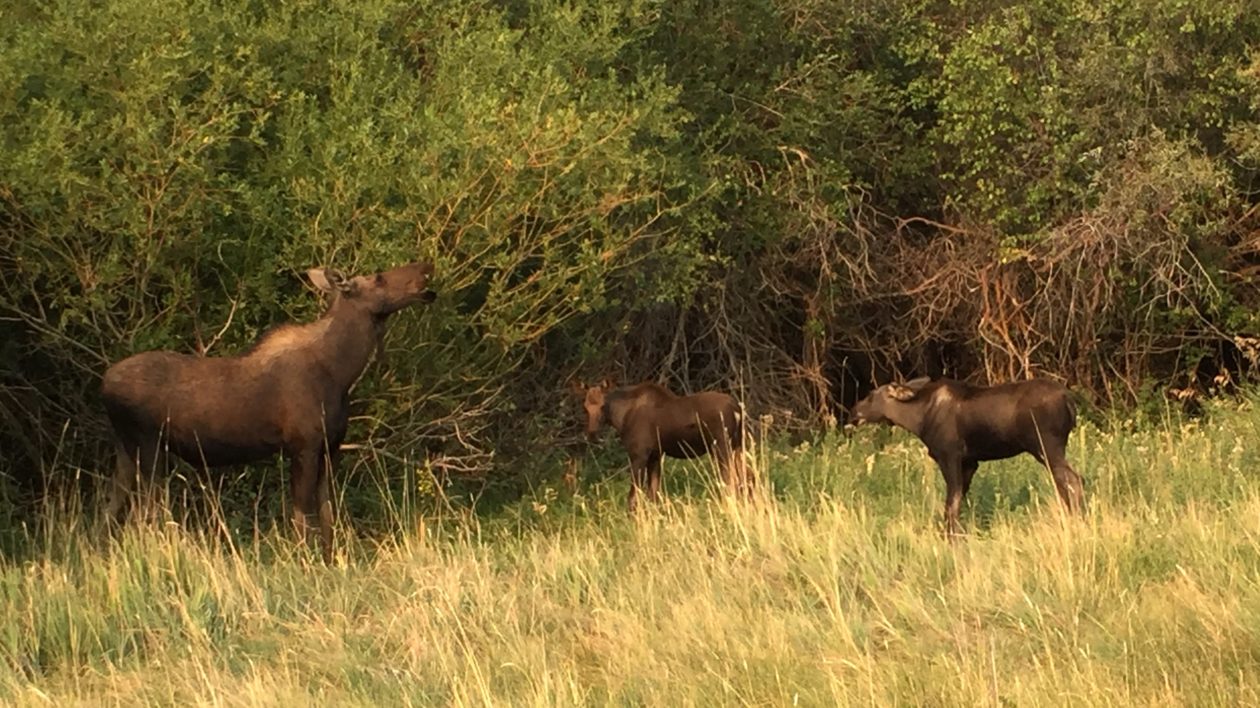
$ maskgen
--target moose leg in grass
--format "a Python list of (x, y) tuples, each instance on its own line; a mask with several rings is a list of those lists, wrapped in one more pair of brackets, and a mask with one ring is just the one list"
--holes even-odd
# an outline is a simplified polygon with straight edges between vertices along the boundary
[(606, 423), (616, 430), (630, 461), (631, 486), (628, 497), (628, 508), (636, 510), (640, 491), (644, 488), (650, 501), (659, 499), (662, 456), (687, 459), (711, 453), (730, 491), (753, 488), (742, 457), (743, 421), (738, 402), (726, 393), (709, 392), (680, 396), (653, 382), (618, 388), (608, 379), (598, 385), (587, 387), (573, 382), (573, 390), (583, 401), (588, 436), (594, 437)]
[(169, 467), (169, 462), (161, 444), (161, 433), (160, 429), (142, 437), (149, 442), (142, 443), (133, 441), (124, 442), (122, 437), (116, 435), (115, 445), (116, 465), (115, 473), (109, 483), (107, 498), (107, 513), (109, 518), (114, 519), (121, 518), (128, 499), (133, 493), (140, 482), (149, 480), (164, 473)]
[(324, 560), (332, 560), (332, 510), (329, 478), (347, 428), (349, 392), (380, 345), (389, 316), (411, 304), (434, 301), (435, 294), (427, 288), (433, 269), (430, 263), (415, 263), (366, 276), (346, 277), (331, 269), (311, 269), (307, 275), (315, 286), (333, 296), (325, 315), (313, 323), (282, 325), (269, 331), (248, 351), (238, 356), (204, 357), (166, 351), (142, 352), (112, 365), (103, 376), (102, 397), (115, 436), (119, 458), (109, 500), (110, 516), (121, 522), (137, 475), (163, 469), (157, 453), (166, 448), (191, 464), (211, 468), (258, 461), (282, 452), (291, 460), (290, 486), (294, 526), (304, 541), (310, 515), (318, 514)]
[[(318, 510), (322, 545), (326, 548), (332, 548), (332, 527), (335, 516), (332, 503), (331, 482), (331, 477), (338, 464), (341, 455), (340, 448), (340, 441), (336, 448), (326, 447), (319, 469), (319, 476), (316, 486), (316, 506)], [(345, 407), (348, 409), (348, 400)]]
[(922, 377), (904, 384), (888, 384), (877, 388), (852, 408), (853, 423), (890, 423), (903, 428), (919, 437), (941, 470), (946, 484), (945, 526), (948, 534), (960, 533), (959, 511), (979, 463), (1028, 453), (1051, 470), (1061, 500), (1068, 509), (1075, 512), (1084, 509), (1082, 480), (1066, 459), (1066, 443), (1075, 425), (1075, 412), (1066, 387), (1056, 382), (1039, 379), (982, 387), (946, 379), (934, 381)]

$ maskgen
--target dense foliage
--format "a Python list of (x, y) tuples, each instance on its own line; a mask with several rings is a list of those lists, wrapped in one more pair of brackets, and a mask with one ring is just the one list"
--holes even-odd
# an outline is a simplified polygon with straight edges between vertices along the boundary
[(17, 2), (0, 9), (0, 439), (4, 473), (35, 481), (56, 455), (96, 472), (107, 447), (95, 389), (107, 362), (154, 346), (220, 355), (241, 350), (277, 321), (315, 318), (321, 305), (299, 277), (312, 264), (364, 270), (422, 257), (437, 261), (441, 302), (393, 322), (387, 359), (359, 384), (352, 442), (447, 471), (512, 473), (495, 461), (536, 457), (575, 430), (560, 405), (565, 379), (608, 372), (741, 390), (755, 411), (792, 411), (798, 420), (822, 420), (873, 378), (915, 372), (1001, 379), (1046, 372), (1111, 400), (1239, 378), (1254, 363), (1258, 294), (1251, 278), (1260, 256), (1260, 14), (1245, 0), (1197, 3), (1180, 0), (892, 0), (882, 3), (805, 0), (467, 3), (447, 0), (265, 3), (213, 0)]

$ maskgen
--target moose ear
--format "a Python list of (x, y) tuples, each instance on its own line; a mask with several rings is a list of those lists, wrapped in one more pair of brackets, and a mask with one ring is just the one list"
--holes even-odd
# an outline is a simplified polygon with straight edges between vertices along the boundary
[(314, 286), (325, 292), (340, 292), (346, 294), (352, 294), (355, 290), (353, 282), (345, 277), (341, 272), (330, 268), (312, 268), (306, 273)]
[(568, 386), (570, 393), (576, 396), (582, 396), (585, 394), (586, 388), (582, 382), (578, 379), (570, 379)]
[(615, 387), (616, 383), (614, 377), (606, 377), (601, 381), (600, 387), (605, 390), (609, 390)]
[(329, 279), (326, 270), (322, 268), (312, 268), (307, 271), (307, 277), (316, 288), (322, 291), (328, 292), (332, 292), (334, 288)]
[(905, 383), (904, 386), (914, 391), (918, 391), (931, 381), (930, 377), (924, 376), (916, 378)]
[(900, 401), (907, 401), (911, 399), (915, 396), (915, 391), (907, 386), (900, 384), (889, 384), (888, 389), (889, 396), (894, 399)]

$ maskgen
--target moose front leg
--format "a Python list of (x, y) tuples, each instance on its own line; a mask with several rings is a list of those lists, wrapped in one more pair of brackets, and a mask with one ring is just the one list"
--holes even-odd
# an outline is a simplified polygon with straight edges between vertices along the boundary
[(135, 489), (139, 473), (140, 464), (138, 459), (139, 453), (139, 445), (132, 449), (120, 442), (116, 442), (116, 468), (109, 485), (107, 497), (107, 520), (120, 526), (125, 520), (129, 499)]
[(959, 518), (962, 500), (966, 486), (962, 461), (954, 456), (939, 458), (937, 462), (945, 480), (946, 488), (946, 496), (944, 514), (944, 533), (951, 541), (963, 534)]
[(292, 508), (292, 521), (297, 537), (302, 544), (306, 543), (308, 534), (309, 518), (316, 510), (317, 489), (319, 478), (320, 455), (317, 449), (303, 449), (294, 454), (290, 475), (290, 483)]
[(316, 504), (318, 509), (323, 560), (327, 563), (331, 563), (333, 554), (333, 532), (334, 512), (331, 491), (331, 477), (339, 455), (335, 452), (331, 453), (326, 452), (320, 455), (319, 474), (318, 482), (316, 486)]
[(155, 478), (163, 477), (169, 470), (170, 461), (162, 448), (162, 438), (156, 436), (142, 438), (140, 443), (131, 445), (116, 441), (116, 469), (109, 486), (107, 498), (107, 518), (119, 527), (127, 518), (129, 507), (136, 507), (138, 495), (151, 503), (155, 501), (152, 497)]

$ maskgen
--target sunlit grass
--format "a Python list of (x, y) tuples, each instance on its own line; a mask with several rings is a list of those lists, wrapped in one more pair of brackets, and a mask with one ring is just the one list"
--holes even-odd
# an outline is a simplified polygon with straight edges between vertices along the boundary
[(130, 525), (116, 544), (99, 537), (77, 511), (34, 540), (36, 556), (0, 564), (0, 695), (17, 704), (164, 704), (287, 705), (314, 700), (327, 704), (598, 704), (949, 705), (1256, 704), (1260, 699), (1260, 461), (1254, 445), (1260, 416), (1247, 404), (1213, 411), (1205, 422), (1107, 430), (1084, 426), (1073, 438), (1069, 454), (1087, 481), (1090, 507), (1084, 519), (1064, 516), (1046, 472), (1029, 459), (982, 465), (963, 517), (970, 537), (951, 545), (938, 533), (943, 484), (918, 442), (896, 431), (864, 430), (807, 445), (758, 450), (758, 465), (774, 482), (773, 495), (750, 507), (721, 500), (712, 490), (712, 471), (701, 464), (669, 464), (664, 472), (671, 500), (632, 519), (624, 511), (625, 474), (588, 461), (576, 493), (553, 486), (491, 516), (428, 517), (397, 509), (392, 533), (367, 538), (342, 533), (338, 564), (328, 568), (276, 530), (241, 543), (205, 524), (197, 532), (164, 521)]

